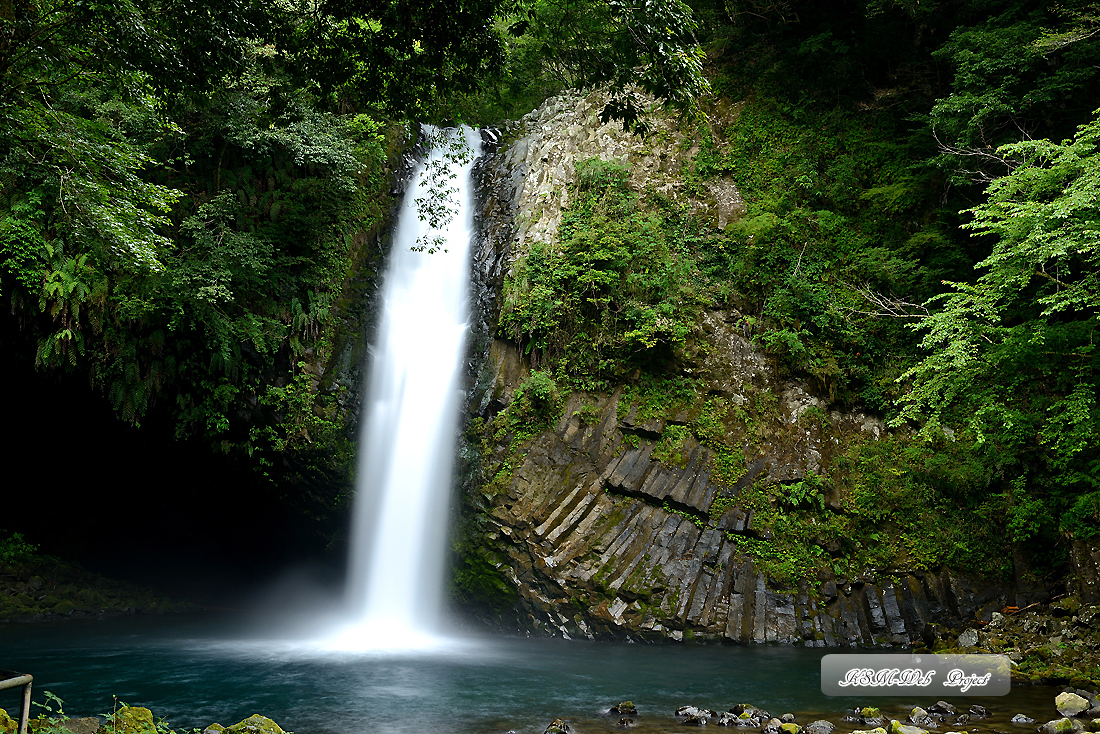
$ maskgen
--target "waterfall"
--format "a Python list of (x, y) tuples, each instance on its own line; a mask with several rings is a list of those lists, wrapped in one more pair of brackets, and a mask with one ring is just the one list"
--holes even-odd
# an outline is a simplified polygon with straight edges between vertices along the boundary
[[(468, 252), (472, 229), (470, 171), (481, 146), (478, 134), (469, 127), (443, 131), (429, 129), (429, 137), (439, 141), (413, 177), (400, 208), (382, 291), (382, 311), (364, 405), (347, 590), (352, 622), (339, 636), (340, 647), (365, 649), (417, 647), (429, 643), (438, 632), (441, 619), (443, 572), (460, 394), (459, 376), (468, 322)], [(416, 202), (442, 189), (449, 195), (450, 223), (423, 218), (431, 209)], [(464, 149), (467, 155), (447, 157), (441, 149)]]

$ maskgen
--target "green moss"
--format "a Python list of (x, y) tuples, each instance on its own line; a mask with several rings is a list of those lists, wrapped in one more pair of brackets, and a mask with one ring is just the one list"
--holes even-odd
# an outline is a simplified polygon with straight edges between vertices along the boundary
[(742, 505), (737, 498), (724, 497), (718, 497), (712, 503), (709, 509), (708, 514), (712, 521), (717, 521), (730, 507)]
[(481, 486), (481, 490), (484, 495), (490, 498), (507, 491), (511, 484), (514, 470), (510, 462), (505, 461), (490, 481)]
[(744, 476), (747, 470), (747, 465), (743, 450), (739, 447), (731, 447), (724, 445), (713, 447), (714, 455), (711, 477), (716, 483), (731, 487)]
[(666, 500), (661, 507), (667, 512), (679, 516), (688, 520), (701, 529), (705, 527), (706, 522), (706, 518), (700, 514), (674, 508)]
[(618, 416), (621, 420), (628, 414), (631, 408), (636, 406), (635, 421), (644, 422), (654, 419), (671, 418), (682, 412), (691, 410), (695, 406), (697, 399), (696, 383), (693, 379), (681, 377), (666, 377), (643, 373), (637, 380), (625, 385), (618, 406)]
[(465, 604), (483, 607), (498, 612), (510, 608), (517, 599), (516, 591), (497, 567), (499, 563), (484, 549), (470, 545), (460, 550), (457, 563), (452, 579), (454, 596)]
[(685, 448), (685, 443), (691, 434), (685, 426), (671, 425), (665, 427), (658, 442), (650, 456), (655, 459), (671, 467), (685, 468), (687, 464), (688, 458)]
[(6, 710), (0, 708), (0, 734), (15, 734), (18, 728), (18, 722), (7, 714)]
[(254, 714), (246, 719), (224, 730), (230, 734), (285, 734), (279, 725), (271, 719), (258, 714)]
[(123, 706), (113, 714), (111, 724), (115, 734), (157, 734), (157, 729), (151, 710), (145, 707)]

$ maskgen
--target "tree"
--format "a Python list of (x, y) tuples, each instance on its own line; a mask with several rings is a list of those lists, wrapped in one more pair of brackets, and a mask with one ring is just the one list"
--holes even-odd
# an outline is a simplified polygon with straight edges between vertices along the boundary
[[(1099, 117), (1081, 127), (1072, 141), (1029, 140), (1000, 147), (995, 154), (1011, 172), (992, 181), (986, 189), (987, 201), (969, 210), (974, 219), (965, 226), (975, 236), (995, 239), (991, 254), (975, 266), (983, 272), (974, 283), (948, 283), (952, 291), (934, 300), (941, 308), (915, 326), (925, 332), (922, 344), (928, 355), (901, 378), (913, 380), (896, 423), (919, 419), (924, 435), (936, 434), (942, 424), (963, 424), (994, 453), (1005, 471), (1030, 478), (1031, 492), (1041, 494), (1062, 517), (1061, 528), (1086, 538), (1100, 533), (1100, 356), (1095, 344), (1100, 315), (1100, 125)], [(1022, 496), (1016, 506), (1029, 507)]]
[(509, 7), (515, 16), (507, 31), (514, 36), (526, 35), (538, 44), (546, 69), (564, 85), (578, 87), (609, 86), (613, 96), (601, 114), (604, 123), (611, 119), (622, 120), (625, 128), (640, 125), (645, 110), (631, 92), (635, 86), (683, 112), (690, 109), (710, 87), (702, 71), (703, 53), (695, 36), (698, 25), (689, 6), (681, 0), (611, 0), (607, 2), (590, 2), (586, 0), (535, 0), (529, 3), (517, 2)]
[(499, 8), (499, 0), (321, 0), (303, 0), (276, 10), (279, 21), (275, 41), (297, 69), (300, 84), (317, 84), (341, 106), (361, 109), (373, 103), (398, 114), (425, 114), (442, 94), (476, 91), (482, 79), (500, 67), (503, 59), (503, 42), (492, 22)]

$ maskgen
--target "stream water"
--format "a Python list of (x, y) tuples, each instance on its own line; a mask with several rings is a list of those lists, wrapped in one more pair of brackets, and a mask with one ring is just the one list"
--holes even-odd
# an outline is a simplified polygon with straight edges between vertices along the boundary
[[(334, 734), (447, 732), (451, 734), (506, 732), (540, 734), (555, 717), (567, 718), (577, 733), (619, 731), (617, 716), (602, 715), (612, 704), (631, 699), (639, 709), (635, 732), (683, 732), (672, 712), (679, 705), (690, 704), (724, 710), (737, 703), (752, 703), (777, 715), (792, 711), (802, 724), (822, 717), (839, 724), (844, 711), (858, 704), (880, 706), (887, 715), (902, 719), (911, 705), (929, 706), (934, 699), (832, 698), (820, 694), (819, 660), (828, 650), (770, 646), (740, 647), (671, 644), (655, 645), (493, 637), (460, 637), (430, 652), (320, 653), (314, 644), (260, 635), (255, 618), (210, 614), (194, 617), (174, 616), (0, 626), (3, 665), (35, 674), (36, 701), (46, 689), (61, 697), (70, 716), (96, 715), (110, 710), (113, 695), (129, 704), (147, 706), (179, 730), (217, 722), (228, 725), (259, 712), (298, 734)], [(995, 716), (966, 729), (1031, 734), (1035, 728), (1009, 724), (1012, 715), (1024, 711), (1041, 722), (1058, 717), (1052, 702), (1058, 690), (1047, 687), (1015, 687), (1008, 696), (946, 698), (964, 710), (974, 703), (985, 705)], [(17, 708), (16, 694), (0, 691), (0, 707)]]

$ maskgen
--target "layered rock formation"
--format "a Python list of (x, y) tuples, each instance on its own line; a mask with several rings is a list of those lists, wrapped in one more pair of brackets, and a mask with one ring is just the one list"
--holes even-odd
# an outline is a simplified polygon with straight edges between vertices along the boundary
[[(698, 637), (744, 642), (803, 643), (816, 646), (908, 643), (935, 635), (934, 623), (956, 626), (999, 609), (1009, 600), (1008, 588), (976, 585), (949, 572), (885, 574), (851, 579), (806, 579), (794, 588), (775, 588), (739, 549), (738, 537), (760, 536), (751, 513), (735, 505), (742, 481), (729, 488), (710, 481), (713, 456), (708, 448), (694, 443), (683, 467), (667, 465), (653, 458), (658, 425), (634, 420), (635, 405), (620, 419), (622, 392), (610, 396), (570, 395), (558, 425), (531, 441), (507, 488), (488, 499), (492, 544), (504, 572), (521, 595), (517, 625), (549, 635), (648, 639)], [(749, 469), (789, 479), (815, 465), (822, 438), (815, 430), (762, 447), (762, 456)], [(497, 341), (490, 362), (494, 400), (507, 400), (511, 379), (524, 372), (516, 349)], [(882, 427), (863, 416), (845, 416), (840, 423), (870, 430)], [(789, 425), (797, 425), (797, 411), (806, 402), (787, 400)], [(722, 513), (710, 512), (716, 500), (728, 500)]]
[[(825, 473), (841, 449), (855, 441), (875, 441), (886, 434), (882, 421), (873, 415), (835, 412), (806, 383), (784, 380), (752, 340), (753, 320), (735, 307), (707, 311), (699, 322), (695, 348), (682, 365), (696, 385), (696, 400), (655, 406), (620, 388), (612, 394), (575, 393), (566, 397), (557, 424), (535, 433), (501, 432), (500, 422), (532, 368), (514, 344), (492, 337), (503, 278), (534, 241), (553, 242), (569, 198), (577, 161), (595, 156), (628, 164), (633, 188), (659, 191), (721, 227), (742, 211), (741, 198), (730, 180), (711, 181), (688, 192), (681, 171), (697, 150), (675, 121), (658, 119), (645, 140), (596, 119), (604, 98), (596, 94), (555, 98), (505, 130), (489, 132), (487, 143), (504, 142), (479, 165), (483, 234), (476, 260), (482, 323), (478, 333), (470, 414), (483, 418), (482, 452), (466, 489), (469, 508), (479, 519), (473, 541), (519, 596), (514, 608), (496, 616), (495, 624), (536, 634), (657, 640), (701, 638), (747, 643), (780, 642), (820, 646), (937, 644), (937, 624), (955, 628), (1014, 603), (1032, 601), (1017, 588), (973, 581), (946, 570), (920, 571), (897, 567), (865, 568), (844, 577), (828, 571), (781, 585), (768, 578), (745, 544), (772, 538), (740, 499), (745, 491), (795, 485)], [(699, 439), (715, 405), (720, 406), (721, 445)], [(821, 512), (841, 509), (838, 489), (825, 487)], [(820, 552), (840, 556), (840, 543), (823, 539)]]

